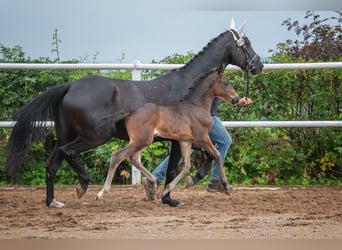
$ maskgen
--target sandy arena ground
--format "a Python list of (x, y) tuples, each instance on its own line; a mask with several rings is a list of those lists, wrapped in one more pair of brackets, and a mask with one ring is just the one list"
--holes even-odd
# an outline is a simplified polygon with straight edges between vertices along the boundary
[(185, 190), (181, 187), (177, 187), (172, 193), (172, 197), (184, 203), (181, 207), (174, 208), (164, 205), (159, 201), (149, 202), (145, 200), (145, 192), (141, 186), (113, 186), (110, 192), (100, 202), (94, 199), (101, 186), (90, 186), (85, 196), (81, 199), (76, 199), (75, 186), (64, 186), (56, 188), (55, 193), (56, 199), (65, 203), (65, 208), (46, 208), (45, 203), (45, 187), (22, 187), (0, 187), (0, 239), (61, 239), (77, 238), (82, 239), (233, 239), (342, 239), (342, 186), (334, 187), (236, 187), (232, 195), (228, 196), (220, 193), (208, 193), (205, 187), (198, 186)]

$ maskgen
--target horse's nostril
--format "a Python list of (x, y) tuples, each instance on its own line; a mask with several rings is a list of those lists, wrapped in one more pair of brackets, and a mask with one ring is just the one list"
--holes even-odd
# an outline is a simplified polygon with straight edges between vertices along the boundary
[(240, 99), (239, 96), (237, 96), (232, 99), (232, 104), (235, 105), (238, 103)]

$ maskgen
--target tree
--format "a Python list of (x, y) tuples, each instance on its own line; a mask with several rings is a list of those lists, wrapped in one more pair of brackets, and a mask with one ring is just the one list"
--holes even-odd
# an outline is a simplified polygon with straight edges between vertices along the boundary
[[(342, 34), (341, 29), (342, 15), (342, 11), (337, 11), (335, 16), (322, 19), (320, 15), (316, 15), (313, 11), (307, 11), (304, 19), (311, 20), (311, 24), (300, 24), (299, 21), (292, 21), (290, 18), (283, 21), (282, 25), (286, 26), (289, 31), (295, 31), (296, 35), (302, 40), (287, 40), (285, 48), (283, 43), (281, 43), (277, 46), (279, 50), (284, 52), (295, 60), (296, 59), (302, 58), (306, 61), (320, 61), (318, 60), (329, 61), (340, 60), (342, 56)], [(331, 25), (334, 21), (338, 22), (334, 25)]]

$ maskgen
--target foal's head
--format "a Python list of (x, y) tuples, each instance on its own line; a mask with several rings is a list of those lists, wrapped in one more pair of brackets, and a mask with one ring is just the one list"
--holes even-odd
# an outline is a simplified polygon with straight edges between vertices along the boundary
[(212, 88), (213, 94), (220, 99), (226, 102), (233, 102), (238, 96), (237, 92), (235, 90), (223, 72), (222, 73), (214, 75), (213, 77)]

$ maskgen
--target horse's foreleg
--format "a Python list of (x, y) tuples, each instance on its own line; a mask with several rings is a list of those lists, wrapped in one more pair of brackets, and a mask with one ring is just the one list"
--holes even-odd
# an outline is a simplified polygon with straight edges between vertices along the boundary
[(228, 183), (224, 170), (221, 158), (219, 153), (217, 150), (217, 155), (214, 156), (216, 157), (214, 157), (216, 161), (219, 168), (220, 175), (221, 179), (221, 182), (224, 187), (226, 195), (227, 194), (231, 193), (230, 192), (230, 188), (228, 184)]
[(55, 207), (60, 208), (64, 206), (64, 204), (63, 203), (56, 200), (55, 201), (54, 194), (54, 183), (57, 170), (59, 168), (60, 164), (63, 159), (63, 157), (60, 153), (56, 145), (50, 156), (46, 166), (46, 203), (48, 207)]
[(189, 141), (185, 142), (179, 142), (180, 147), (183, 160), (183, 164), (184, 164), (183, 168), (179, 174), (167, 185), (166, 186), (163, 191), (163, 196), (165, 195), (175, 188), (176, 184), (187, 174), (189, 173), (191, 166), (190, 156), (191, 152), (191, 146), (192, 142), (187, 142)]
[(208, 152), (214, 159), (217, 163), (219, 169), (221, 180), (221, 182), (225, 190), (225, 193), (228, 194), (232, 191), (231, 190), (228, 184), (228, 183), (224, 170), (221, 158), (219, 151), (215, 148), (210, 139), (209, 137), (209, 135), (203, 143), (201, 143), (202, 148)]

